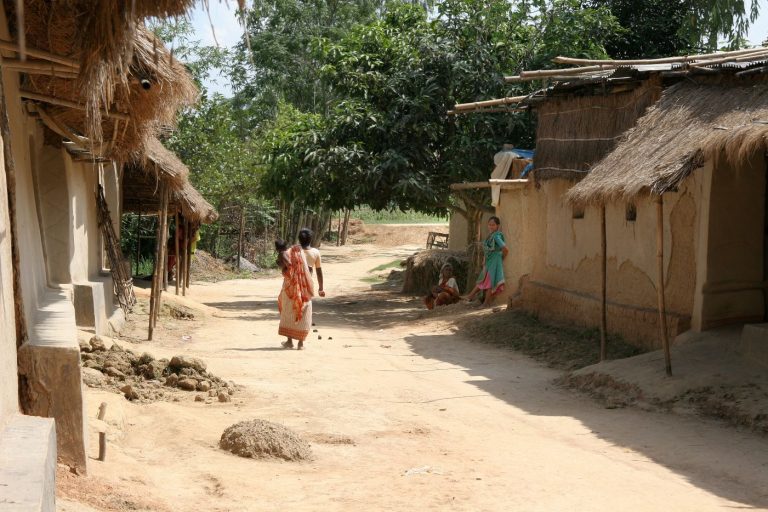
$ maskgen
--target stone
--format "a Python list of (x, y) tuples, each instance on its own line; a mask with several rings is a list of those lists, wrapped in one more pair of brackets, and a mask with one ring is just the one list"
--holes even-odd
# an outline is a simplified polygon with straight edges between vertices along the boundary
[(200, 359), (188, 356), (178, 355), (170, 359), (169, 365), (172, 369), (177, 370), (181, 370), (186, 368), (190, 368), (199, 372), (204, 372), (207, 368), (206, 364)]
[(94, 356), (94, 354), (86, 352), (81, 352), (81, 361), (87, 361), (92, 360), (97, 356)]
[(210, 390), (211, 388), (211, 383), (206, 380), (202, 380), (204, 381), (200, 381), (197, 385), (197, 390), (202, 392), (206, 392)]
[(133, 401), (139, 398), (139, 394), (135, 391), (131, 385), (125, 385), (120, 388), (121, 392), (123, 392), (126, 399)]
[(231, 400), (231, 398), (229, 394), (222, 392), (221, 392), (218, 394), (218, 398), (219, 402), (230, 402)]
[(121, 346), (116, 343), (113, 343), (110, 349), (109, 348), (110, 351), (119, 352), (123, 352), (125, 351)]
[(196, 395), (195, 398), (195, 402), (202, 402), (206, 399), (201, 395)]
[(171, 387), (175, 387), (178, 383), (179, 380), (178, 375), (172, 373), (166, 377), (165, 384), (167, 386)]
[(106, 384), (107, 378), (102, 372), (93, 368), (85, 367), (81, 369), (83, 382), (86, 386), (90, 387), (97, 388)]
[(104, 368), (104, 373), (111, 377), (117, 378), (121, 380), (124, 380), (126, 376), (123, 372), (118, 369), (118, 368), (110, 366), (111, 367), (108, 367)]
[(195, 379), (189, 378), (185, 378), (178, 381), (178, 388), (189, 391), (194, 391), (197, 387), (198, 381)]
[(234, 393), (234, 389), (232, 388), (228, 388), (227, 391), (229, 395), (233, 395)]
[(219, 393), (215, 390), (211, 389), (210, 391), (209, 389), (208, 396), (211, 397), (216, 397), (218, 394)]
[(87, 353), (92, 351), (92, 348), (88, 341), (83, 340), (79, 340), (78, 342), (80, 349), (81, 352), (85, 352)]
[(97, 360), (87, 360), (83, 362), (83, 366), (86, 368), (95, 369), (99, 371), (101, 374), (101, 370), (102, 364)]
[[(162, 377), (166, 367), (164, 363), (160, 361), (155, 360), (145, 364), (140, 364), (137, 368), (138, 374), (149, 380), (155, 379), (159, 379)], [(138, 360), (141, 361), (141, 358)]]
[(155, 359), (152, 355), (146, 352), (145, 352), (139, 357), (138, 362), (140, 364), (149, 364), (156, 360)]
[(91, 338), (89, 343), (93, 351), (107, 351), (106, 345), (102, 338), (97, 335)]

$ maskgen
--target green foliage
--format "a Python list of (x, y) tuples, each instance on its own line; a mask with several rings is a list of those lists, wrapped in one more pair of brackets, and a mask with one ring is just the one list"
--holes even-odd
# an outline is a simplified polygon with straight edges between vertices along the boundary
[(366, 204), (376, 210), (396, 208), (430, 213), (443, 212), (449, 206), (448, 187), (451, 182), (480, 179), (489, 173), (492, 155), (508, 142), (530, 147), (533, 140), (533, 123), (528, 115), (479, 115), (451, 119), (446, 114), (456, 102), (497, 97), (527, 90), (506, 86), (503, 75), (524, 65), (547, 62), (557, 53), (596, 57), (606, 57), (602, 42), (620, 28), (606, 8), (581, 8), (577, 0), (516, 4), (501, 0), (446, 0), (438, 4), (432, 20), (421, 6), (398, 3), (389, 4), (378, 19), (355, 26), (339, 39), (324, 38), (318, 43), (321, 79), (333, 93), (325, 115), (309, 118), (294, 106), (280, 105), (277, 120), (267, 132), (268, 147), (264, 184), (270, 191), (285, 190), (288, 177), (293, 187), (284, 198), (304, 201), (307, 205), (337, 209)]

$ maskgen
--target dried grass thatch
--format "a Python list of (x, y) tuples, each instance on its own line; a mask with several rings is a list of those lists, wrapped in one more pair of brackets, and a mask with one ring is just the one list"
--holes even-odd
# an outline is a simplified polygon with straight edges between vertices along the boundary
[(142, 154), (136, 154), (131, 162), (124, 166), (123, 187), (123, 211), (128, 212), (152, 213), (160, 210), (160, 196), (161, 182), (171, 189), (171, 210), (180, 211), (192, 224), (213, 223), (218, 217), (217, 212), (192, 185), (189, 180), (189, 170), (178, 158), (175, 154), (163, 146), (158, 139), (150, 139)]
[[(25, 0), (24, 5), (24, 29), (27, 45), (64, 59), (71, 66), (50, 76), (43, 74), (27, 74), (23, 85), (26, 90), (74, 103), (80, 108), (69, 108), (59, 105), (54, 113), (75, 131), (97, 143), (101, 141), (115, 141), (110, 146), (112, 154), (103, 156), (123, 159), (165, 125), (172, 125), (177, 111), (184, 105), (192, 103), (197, 97), (196, 87), (185, 69), (141, 22), (143, 17), (177, 15), (182, 13), (195, 2), (188, 1), (75, 0), (44, 1), (40, 0)], [(130, 123), (118, 122), (108, 116), (106, 112), (117, 112), (130, 116)], [(6, 2), (6, 12), (10, 20), (15, 20), (15, 2)], [(12, 30), (18, 35), (19, 27), (11, 26)]]
[(707, 83), (681, 82), (665, 90), (659, 102), (640, 119), (636, 127), (627, 132), (616, 149), (594, 167), (589, 176), (569, 191), (568, 200), (579, 203), (604, 202), (615, 200), (628, 200), (642, 193), (660, 194), (676, 188), (688, 175), (707, 161), (722, 152), (728, 161), (737, 164), (753, 155), (757, 151), (765, 151), (768, 147), (768, 83), (764, 81), (745, 83), (730, 79), (720, 83)]
[(623, 133), (634, 125), (647, 108), (657, 100), (661, 91), (660, 80), (655, 78), (643, 82), (638, 86), (628, 91), (604, 94), (598, 89), (592, 94), (585, 96), (553, 96), (538, 107), (538, 122), (536, 148), (534, 159), (534, 178), (538, 180), (557, 178), (580, 179), (589, 172), (590, 168), (612, 150)]

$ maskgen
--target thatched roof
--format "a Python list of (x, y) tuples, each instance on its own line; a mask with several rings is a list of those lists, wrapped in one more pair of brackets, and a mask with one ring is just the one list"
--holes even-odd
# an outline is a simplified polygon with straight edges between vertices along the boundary
[(178, 158), (175, 154), (163, 146), (159, 140), (151, 138), (144, 149), (143, 154), (135, 154), (133, 160), (124, 166), (123, 185), (123, 212), (156, 213), (160, 207), (160, 198), (161, 184), (168, 186), (171, 192), (170, 209), (179, 211), (194, 224), (213, 223), (218, 217), (217, 212), (192, 185), (189, 180), (189, 170)]
[(24, 0), (23, 32), (17, 27), (16, 2), (4, 3), (12, 32), (18, 44), (4, 45), (3, 49), (27, 54), (27, 61), (3, 63), (23, 73), (22, 97), (46, 104), (50, 116), (79, 136), (86, 136), (96, 145), (101, 141), (109, 142), (106, 157), (122, 159), (157, 133), (165, 125), (173, 125), (178, 109), (196, 100), (196, 88), (184, 66), (174, 59), (161, 42), (143, 26), (142, 19), (152, 16), (180, 15), (195, 2), (191, 0), (160, 1), (140, 0), (64, 0), (52, 2), (41, 0)]
[(569, 192), (568, 199), (574, 202), (603, 202), (613, 200), (629, 200), (641, 193), (660, 194), (676, 188), (691, 172), (703, 166), (704, 162), (722, 152), (729, 161), (737, 163), (759, 151), (768, 150), (768, 85), (765, 81), (746, 83), (731, 81), (719, 84), (701, 84), (685, 81), (666, 89), (657, 104), (651, 108), (625, 136), (615, 150), (593, 168), (588, 176)]

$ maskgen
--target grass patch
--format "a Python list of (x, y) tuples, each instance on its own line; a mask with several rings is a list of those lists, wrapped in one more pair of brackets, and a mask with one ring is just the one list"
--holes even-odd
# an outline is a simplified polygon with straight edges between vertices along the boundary
[[(469, 337), (473, 340), (510, 348), (523, 353), (545, 363), (551, 367), (570, 371), (599, 362), (600, 334), (598, 329), (580, 329), (543, 323), (533, 316), (519, 311), (504, 311), (495, 314), (469, 320), (461, 328), (469, 332)], [(628, 343), (618, 336), (608, 336), (608, 359), (619, 359), (642, 354), (645, 350)]]
[(375, 211), (367, 207), (363, 207), (353, 211), (351, 217), (362, 219), (365, 224), (398, 224), (421, 223), (441, 223), (448, 222), (448, 218), (411, 211), (404, 212), (399, 210), (391, 211)]
[(385, 281), (385, 278), (381, 276), (368, 276), (360, 279), (361, 282), (372, 284), (376, 284)]
[(402, 265), (402, 260), (394, 260), (391, 262), (382, 264), (370, 270), (369, 269), (369, 273), (386, 270), (392, 268), (400, 268)]

